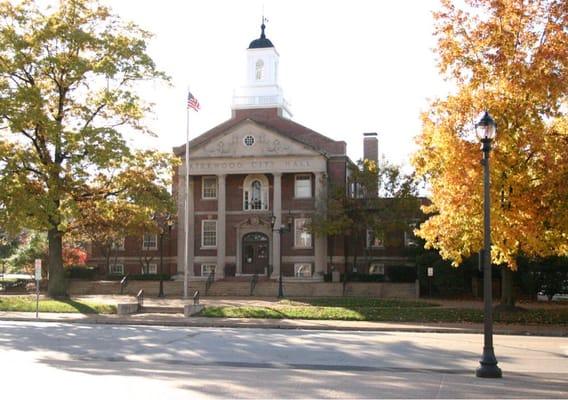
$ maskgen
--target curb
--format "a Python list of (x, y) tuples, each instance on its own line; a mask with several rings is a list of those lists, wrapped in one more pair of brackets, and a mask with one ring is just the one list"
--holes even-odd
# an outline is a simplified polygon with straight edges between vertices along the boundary
[[(303, 320), (282, 320), (268, 321), (264, 320), (220, 319), (196, 320), (190, 318), (186, 320), (160, 319), (152, 319), (124, 318), (116, 319), (100, 317), (76, 318), (35, 318), (12, 316), (0, 316), (0, 321), (25, 322), (41, 322), (98, 325), (116, 325), (182, 327), (215, 328), (238, 328), (261, 329), (306, 330), (385, 332), (443, 333), (460, 334), (483, 334), (483, 328), (473, 327), (450, 327), (426, 325), (422, 326), (407, 326), (395, 324), (384, 323), (379, 326), (364, 326), (321, 324), (307, 322)], [(494, 327), (494, 335), (532, 336), (553, 337), (568, 337), (568, 328), (564, 329), (559, 328), (546, 331), (536, 331), (520, 327), (511, 328), (503, 327)]]

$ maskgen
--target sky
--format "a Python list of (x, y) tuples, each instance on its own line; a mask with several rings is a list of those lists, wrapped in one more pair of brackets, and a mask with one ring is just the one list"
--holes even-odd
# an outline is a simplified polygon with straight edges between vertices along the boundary
[(291, 104), (293, 120), (333, 139), (346, 141), (348, 155), (354, 160), (362, 158), (363, 132), (378, 132), (379, 152), (392, 162), (406, 165), (415, 148), (414, 139), (421, 131), (420, 113), (426, 110), (430, 101), (447, 93), (449, 88), (437, 71), (434, 47), (432, 11), (439, 8), (439, 0), (376, 0), (372, 1), (268, 0), (160, 0), (106, 0), (117, 14), (154, 33), (148, 50), (159, 68), (172, 78), (170, 86), (154, 83), (145, 88), (144, 96), (155, 104), (154, 114), (147, 121), (158, 137), (135, 139), (133, 146), (156, 148), (166, 151), (183, 144), (186, 136), (186, 101), (188, 87), (200, 103), (201, 111), (189, 114), (190, 139), (230, 118), (233, 90), (245, 83), (246, 49), (251, 41), (259, 37), (262, 14), (267, 18), (266, 34), (280, 54), (279, 79), (285, 97)]

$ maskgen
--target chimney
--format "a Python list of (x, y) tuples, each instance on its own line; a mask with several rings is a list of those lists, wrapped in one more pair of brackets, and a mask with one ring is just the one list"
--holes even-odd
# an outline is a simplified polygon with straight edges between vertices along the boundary
[(378, 164), (378, 140), (376, 132), (371, 132), (369, 133), (364, 133), (364, 153), (363, 155), (364, 159), (371, 160)]

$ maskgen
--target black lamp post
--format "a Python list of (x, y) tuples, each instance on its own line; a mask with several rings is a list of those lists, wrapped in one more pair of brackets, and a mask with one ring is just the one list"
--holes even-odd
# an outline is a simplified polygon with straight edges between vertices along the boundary
[(476, 125), (476, 133), (482, 144), (483, 157), (482, 162), (484, 173), (484, 238), (483, 261), (484, 299), (484, 345), (482, 357), (480, 361), (480, 366), (476, 371), (476, 376), (484, 378), (502, 378), (502, 370), (498, 367), (493, 347), (493, 327), (492, 304), (492, 280), (491, 257), (490, 216), (490, 192), (489, 157), (491, 149), (491, 142), (495, 138), (496, 128), (496, 124), (488, 112), (485, 112), (482, 118)]
[(174, 222), (171, 213), (160, 213), (154, 215), (153, 219), (156, 223), (158, 225), (160, 238), (160, 265), (159, 276), (160, 274), (159, 292), (158, 297), (165, 297), (163, 286), (163, 239), (166, 232), (170, 233)]
[(279, 232), (280, 248), (279, 261), (280, 259), (279, 266), (280, 264), (279, 271), (278, 299), (284, 297), (283, 288), (282, 262), (282, 233), (291, 231), (291, 222), (289, 221), (287, 225), (280, 224), (282, 225), (275, 229), (275, 226), (277, 218), (275, 215), (272, 215), (271, 220), (271, 227), (273, 232), (277, 231)]

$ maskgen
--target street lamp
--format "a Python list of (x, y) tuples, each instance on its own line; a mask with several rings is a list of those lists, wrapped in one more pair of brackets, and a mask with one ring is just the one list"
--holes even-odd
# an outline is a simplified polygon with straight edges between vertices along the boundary
[(273, 232), (277, 231), (279, 232), (280, 248), (279, 261), (280, 259), (279, 266), (280, 264), (279, 271), (279, 279), (278, 294), (278, 298), (284, 297), (283, 289), (283, 285), (282, 278), (283, 280), (282, 269), (282, 233), (291, 231), (291, 223), (290, 218), (287, 225), (280, 224), (282, 225), (274, 230), (277, 218), (274, 214), (271, 217), (271, 227)]
[(484, 299), (484, 345), (482, 357), (480, 361), (480, 366), (476, 371), (476, 376), (484, 378), (502, 378), (502, 372), (498, 366), (493, 347), (493, 327), (492, 304), (492, 280), (491, 257), (490, 218), (490, 188), (489, 165), (489, 156), (491, 149), (491, 142), (495, 138), (496, 128), (495, 122), (487, 111), (475, 126), (477, 138), (482, 142), (483, 159), (482, 163), (484, 171), (484, 238), (483, 261)]
[(170, 234), (173, 226), (174, 221), (172, 215), (169, 213), (158, 213), (154, 215), (153, 219), (156, 223), (159, 229), (160, 241), (160, 268), (159, 273), (160, 277), (159, 292), (158, 297), (165, 297), (163, 286), (163, 238), (167, 230), (168, 234)]

